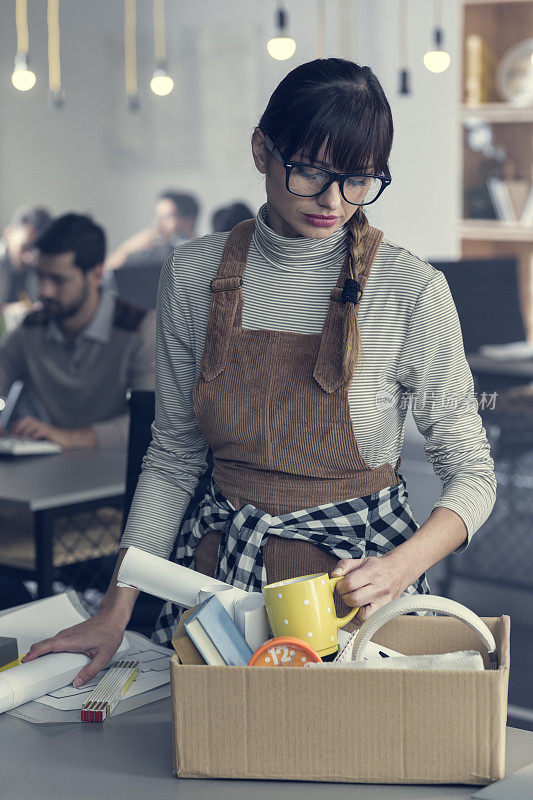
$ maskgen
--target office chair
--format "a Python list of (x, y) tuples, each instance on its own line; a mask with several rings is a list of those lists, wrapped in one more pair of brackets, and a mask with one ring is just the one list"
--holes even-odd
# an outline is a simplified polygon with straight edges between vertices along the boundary
[[(151, 440), (151, 426), (155, 416), (155, 393), (151, 391), (145, 391), (135, 390), (130, 393), (129, 401), (130, 413), (130, 421), (126, 476), (126, 486), (122, 527), (124, 531), (142, 466), (143, 459)], [(163, 601), (145, 593), (141, 593), (134, 607), (130, 627), (150, 637), (152, 632)], [(208, 466), (200, 478), (194, 494), (185, 512), (185, 516), (190, 515), (194, 510), (204, 495), (211, 478), (212, 468), (212, 456), (209, 450), (208, 457)], [(174, 549), (170, 557), (174, 557)]]
[[(491, 514), (460, 559), (450, 556), (445, 561), (446, 569), (439, 593), (449, 597), (453, 581), (459, 579), (532, 592), (533, 546), (530, 533), (533, 523), (531, 473), (533, 465), (533, 393), (524, 386), (497, 394), (494, 408), (479, 408), (494, 460), (498, 487), (496, 503)], [(516, 258), (464, 260), (453, 262), (430, 262), (444, 273), (457, 309), (462, 329), (465, 353), (472, 354), (485, 344), (503, 344), (526, 340), (526, 331), (521, 310)]]
[(484, 344), (503, 344), (526, 340), (526, 331), (521, 310), (518, 278), (517, 259), (513, 257), (506, 258), (463, 260), (442, 262), (431, 260), (431, 264), (444, 273), (457, 309), (462, 331), (465, 353), (474, 353)]
[(126, 477), (126, 487), (124, 505), (122, 530), (124, 530), (131, 506), (138, 480), (142, 467), (142, 462), (151, 440), (151, 427), (155, 414), (155, 393), (151, 391), (144, 391), (136, 390), (131, 392), (129, 397), (130, 417)]
[[(155, 416), (155, 392), (136, 390), (130, 393), (129, 401), (130, 413), (130, 424), (129, 433), (123, 523), (122, 530), (124, 530), (141, 470), (143, 459), (151, 440), (151, 426)], [(194, 494), (184, 515), (191, 513), (203, 497), (211, 478), (212, 470), (212, 453), (209, 449), (207, 459), (207, 467), (200, 477)]]
[(123, 267), (114, 271), (114, 278), (119, 297), (145, 310), (155, 309), (156, 305), (160, 273), (162, 264), (150, 264), (145, 266)]

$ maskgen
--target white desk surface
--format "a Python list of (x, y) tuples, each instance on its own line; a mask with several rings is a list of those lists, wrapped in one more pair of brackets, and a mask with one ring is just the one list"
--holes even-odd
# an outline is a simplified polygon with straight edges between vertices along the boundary
[(470, 354), (466, 357), (472, 371), (482, 373), (505, 376), (505, 375), (529, 378), (533, 379), (533, 358), (521, 359), (494, 359), (478, 354)]
[[(278, 800), (431, 800), (435, 799), (456, 800), (469, 798), (479, 787), (460, 785), (380, 785), (274, 781), (195, 780), (175, 778), (172, 771), (171, 699), (167, 698), (137, 710), (111, 718), (103, 724), (33, 724), (5, 714), (0, 715), (0, 797), (4, 800), (166, 800)], [(508, 774), (533, 761), (533, 732), (507, 728), (507, 766)]]
[(98, 451), (66, 451), (60, 454), (32, 456), (0, 457), (0, 505), (7, 505), (23, 507), (30, 511), (38, 511), (96, 499), (103, 499), (124, 493), (126, 476), (126, 450), (109, 449)]

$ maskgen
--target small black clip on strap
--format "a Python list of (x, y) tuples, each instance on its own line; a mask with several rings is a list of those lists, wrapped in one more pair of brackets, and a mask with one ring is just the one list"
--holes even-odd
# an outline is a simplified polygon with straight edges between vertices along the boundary
[(352, 302), (356, 306), (361, 298), (362, 290), (360, 285), (358, 281), (350, 278), (346, 278), (343, 289), (341, 298), (343, 302)]

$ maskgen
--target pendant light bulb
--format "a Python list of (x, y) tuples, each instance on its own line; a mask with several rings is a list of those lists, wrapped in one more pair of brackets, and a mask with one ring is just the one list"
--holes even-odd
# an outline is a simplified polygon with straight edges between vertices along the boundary
[(423, 62), (427, 70), (434, 73), (442, 73), (450, 66), (451, 60), (450, 54), (441, 47), (443, 38), (442, 29), (438, 27), (434, 29), (434, 39), (435, 49), (426, 52), (423, 57)]
[(427, 51), (423, 57), (423, 62), (427, 70), (434, 73), (442, 73), (450, 66), (451, 60), (450, 54), (446, 51)]
[(288, 26), (287, 14), (281, 3), (276, 11), (276, 36), (268, 40), (267, 45), (267, 50), (270, 56), (276, 60), (286, 60), (290, 58), (294, 55), (296, 48), (296, 43), (294, 39), (287, 35), (287, 24)]
[(273, 37), (267, 43), (267, 51), (271, 57), (277, 60), (286, 60), (290, 58), (294, 55), (296, 48), (295, 40), (289, 37)]
[(165, 96), (171, 93), (174, 87), (174, 81), (167, 71), (166, 43), (165, 24), (165, 0), (153, 0), (153, 19), (154, 41), (155, 68), (150, 83), (151, 91), (158, 96)]
[(15, 58), (15, 64), (11, 79), (14, 87), (18, 90), (24, 92), (31, 90), (34, 86), (36, 82), (36, 75), (28, 66), (28, 59), (26, 54), (17, 54)]
[(171, 93), (174, 87), (174, 81), (168, 74), (164, 66), (157, 66), (154, 70), (150, 84), (151, 91), (158, 96), (165, 96)]

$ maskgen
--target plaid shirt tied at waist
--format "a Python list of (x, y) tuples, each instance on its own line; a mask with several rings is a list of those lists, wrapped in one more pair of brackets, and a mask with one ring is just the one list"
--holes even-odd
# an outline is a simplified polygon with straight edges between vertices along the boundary
[[(301, 510), (278, 516), (273, 516), (249, 504), (236, 511), (212, 481), (206, 494), (192, 516), (184, 520), (180, 531), (175, 558), (177, 562), (191, 569), (195, 569), (195, 550), (202, 537), (209, 531), (220, 531), (221, 535), (215, 578), (244, 590), (260, 592), (267, 580), (262, 551), (263, 546), (271, 535), (310, 542), (340, 559), (382, 555), (406, 541), (418, 528), (407, 500), (406, 484), (403, 478), (400, 483), (367, 496)], [(178, 606), (168, 602), (163, 607), (152, 638), (162, 644), (170, 639), (181, 612)], [(429, 587), (424, 573), (417, 581), (406, 589), (408, 594), (429, 593)]]

